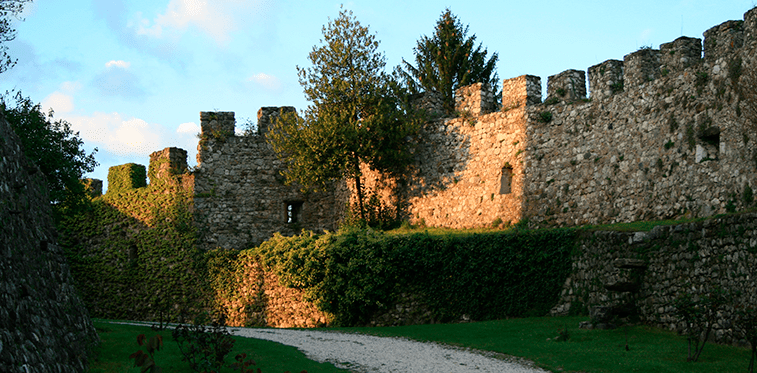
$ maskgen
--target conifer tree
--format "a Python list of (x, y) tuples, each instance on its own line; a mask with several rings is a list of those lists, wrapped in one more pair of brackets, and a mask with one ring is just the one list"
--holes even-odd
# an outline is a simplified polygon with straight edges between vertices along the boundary
[(495, 70), (498, 59), (498, 53), (493, 53), (487, 60), (487, 49), (483, 48), (481, 44), (475, 46), (476, 35), (467, 36), (469, 26), (463, 26), (459, 19), (447, 9), (442, 14), (431, 37), (422, 36), (414, 49), (416, 65), (413, 65), (403, 59), (403, 75), (408, 86), (414, 91), (434, 91), (441, 95), (445, 113), (449, 115), (454, 113), (455, 106), (454, 95), (455, 90), (463, 86), (480, 82), (494, 89), (498, 84), (498, 77)]
[(419, 122), (410, 111), (397, 80), (385, 71), (385, 57), (378, 49), (379, 43), (366, 27), (362, 26), (349, 11), (342, 10), (338, 17), (323, 27), (322, 46), (314, 46), (309, 56), (312, 66), (308, 68), (297, 67), (300, 82), (311, 104), (300, 117), (295, 113), (284, 114), (269, 130), (267, 140), (274, 150), (288, 164), (284, 175), (289, 183), (297, 182), (307, 190), (320, 190), (331, 181), (347, 177), (354, 182), (360, 219), (365, 220), (361, 164), (366, 164), (372, 169), (390, 173), (400, 172), (412, 160), (406, 138), (415, 132)]

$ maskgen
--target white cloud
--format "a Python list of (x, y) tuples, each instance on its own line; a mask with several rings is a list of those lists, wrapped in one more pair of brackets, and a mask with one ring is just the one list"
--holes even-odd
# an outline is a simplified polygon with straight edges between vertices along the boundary
[(57, 113), (68, 113), (73, 111), (74, 105), (73, 100), (73, 96), (56, 91), (48, 96), (42, 100), (41, 105), (42, 109), (46, 111), (51, 108)]
[(187, 123), (183, 123), (179, 125), (176, 131), (177, 133), (182, 134), (189, 134), (194, 135), (200, 132), (200, 126), (193, 122), (189, 122)]
[(177, 39), (190, 28), (197, 28), (215, 40), (218, 44), (225, 45), (229, 40), (232, 32), (251, 20), (259, 18), (269, 11), (270, 5), (270, 0), (257, 0), (253, 1), (239, 0), (170, 0), (164, 12), (156, 16), (151, 20), (145, 17), (140, 13), (136, 13), (134, 18), (128, 22), (128, 26), (138, 35), (158, 39)]
[(52, 93), (42, 100), (41, 105), (42, 108), (45, 112), (49, 109), (53, 109), (57, 114), (69, 113), (73, 111), (74, 107), (74, 101), (73, 94), (77, 92), (81, 87), (81, 83), (68, 81), (61, 84), (59, 90)]
[(120, 60), (112, 60), (108, 62), (104, 65), (108, 68), (112, 68), (115, 67), (123, 69), (128, 69), (132, 63)]
[(182, 33), (190, 26), (195, 26), (208, 34), (220, 44), (226, 43), (229, 37), (228, 33), (236, 27), (234, 19), (230, 14), (224, 14), (221, 7), (215, 3), (210, 6), (206, 0), (171, 0), (163, 14), (159, 14), (152, 22), (139, 16), (139, 20), (135, 26), (137, 34), (159, 38)]
[(68, 116), (64, 118), (71, 123), (74, 130), (79, 132), (82, 139), (90, 145), (99, 147), (103, 151), (121, 156), (138, 155), (147, 157), (151, 153), (162, 148), (164, 143), (164, 139), (169, 132), (164, 126), (156, 124), (149, 124), (140, 118), (126, 117), (119, 113), (107, 113), (97, 112), (90, 116)]
[(248, 82), (252, 82), (269, 90), (276, 91), (281, 90), (281, 82), (277, 77), (263, 73), (259, 73), (254, 75), (247, 79)]

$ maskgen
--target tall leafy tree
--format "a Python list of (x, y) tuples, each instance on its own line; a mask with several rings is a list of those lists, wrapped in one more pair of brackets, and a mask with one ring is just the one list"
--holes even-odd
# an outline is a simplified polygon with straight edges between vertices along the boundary
[(87, 154), (82, 148), (83, 142), (79, 137), (79, 133), (72, 130), (70, 124), (64, 120), (54, 120), (52, 109), (48, 114), (43, 113), (39, 104), (35, 104), (28, 98), (23, 97), (19, 91), (11, 97), (7, 94), (0, 98), (0, 111), (20, 139), (24, 155), (38, 166), (46, 178), (51, 200), (57, 207), (70, 207), (78, 205), (87, 193), (80, 180), (85, 173), (93, 171), (98, 164), (95, 160), (94, 153)]
[(403, 60), (403, 75), (409, 87), (415, 91), (432, 91), (437, 93), (441, 96), (443, 103), (443, 108), (446, 114), (453, 114), (455, 109), (454, 93), (456, 89), (471, 84), (480, 82), (492, 87), (496, 87), (499, 80), (495, 70), (498, 57), (496, 51), (487, 59), (487, 49), (480, 44), (475, 46), (476, 35), (468, 36), (468, 25), (464, 26), (456, 16), (447, 8), (442, 14), (431, 37), (423, 36), (418, 40), (417, 45), (414, 49), (415, 57), (415, 65)]
[(16, 34), (12, 26), (12, 17), (15, 18), (22, 12), (25, 4), (32, 0), (0, 0), (0, 73), (4, 72), (15, 65), (15, 60), (10, 57), (7, 53), (7, 47), (5, 43), (14, 39)]
[(312, 103), (301, 116), (291, 113), (283, 116), (268, 132), (267, 140), (288, 166), (284, 174), (289, 182), (298, 182), (306, 189), (321, 189), (335, 179), (348, 178), (354, 182), (360, 218), (365, 220), (364, 197), (361, 164), (366, 164), (372, 169), (390, 173), (400, 172), (411, 160), (407, 137), (417, 131), (419, 119), (413, 115), (396, 79), (385, 71), (385, 57), (378, 49), (379, 43), (367, 27), (362, 26), (350, 11), (343, 10), (322, 29), (323, 35), (320, 46), (314, 46), (309, 55), (312, 67), (304, 68), (297, 67), (300, 82), (307, 97)]

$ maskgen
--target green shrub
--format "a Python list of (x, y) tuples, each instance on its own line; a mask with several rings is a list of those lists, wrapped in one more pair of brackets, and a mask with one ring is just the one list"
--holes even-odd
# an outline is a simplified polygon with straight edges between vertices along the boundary
[(279, 276), (283, 285), (305, 290), (307, 297), (322, 310), (332, 314), (336, 325), (359, 325), (367, 323), (372, 316), (391, 307), (400, 293), (411, 293), (418, 296), (433, 310), (440, 321), (458, 319), (462, 314), (478, 320), (546, 314), (558, 299), (559, 292), (571, 268), (570, 254), (573, 246), (575, 231), (564, 229), (541, 231), (496, 232), (482, 234), (433, 236), (426, 233), (390, 235), (370, 230), (353, 229), (317, 236), (309, 232), (293, 237), (276, 236), (254, 250), (268, 267)]

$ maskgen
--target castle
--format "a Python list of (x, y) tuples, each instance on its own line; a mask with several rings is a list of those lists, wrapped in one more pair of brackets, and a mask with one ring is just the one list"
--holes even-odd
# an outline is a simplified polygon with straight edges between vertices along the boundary
[[(548, 77), (546, 99), (542, 101), (540, 77), (525, 75), (503, 81), (500, 105), (489, 88), (478, 84), (460, 88), (456, 93), (457, 118), (435, 118), (424, 125), (416, 139), (413, 166), (405, 178), (391, 179), (364, 169), (366, 190), (377, 193), (387, 205), (398, 206), (411, 222), (453, 228), (495, 226), (527, 220), (532, 226), (564, 226), (707, 216), (740, 209), (751, 203), (752, 190), (757, 187), (757, 59), (757, 8), (745, 13), (743, 21), (727, 21), (704, 32), (704, 39), (681, 37), (656, 49), (644, 48), (625, 56), (623, 60), (609, 60), (588, 68), (590, 94), (587, 98), (586, 72), (570, 70)], [(339, 182), (322, 192), (304, 194), (295, 186), (287, 186), (280, 173), (284, 166), (264, 139), (270, 122), (292, 107), (260, 108), (257, 134), (234, 136), (234, 112), (202, 112), (198, 164), (192, 178), (185, 178), (183, 184), (193, 189), (195, 222), (199, 230), (201, 248), (247, 248), (258, 244), (277, 232), (290, 235), (302, 230), (333, 230), (343, 217), (351, 195), (349, 182)], [(166, 162), (173, 173), (186, 171), (186, 152), (174, 147), (151, 155), (151, 162)], [(434, 111), (434, 97), (428, 96), (423, 101), (430, 113)]]

